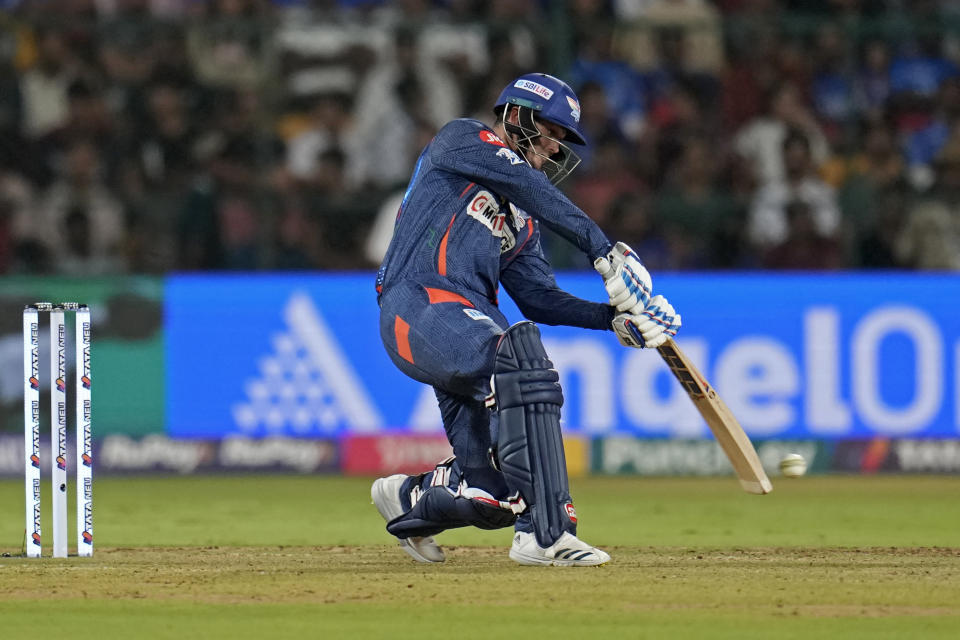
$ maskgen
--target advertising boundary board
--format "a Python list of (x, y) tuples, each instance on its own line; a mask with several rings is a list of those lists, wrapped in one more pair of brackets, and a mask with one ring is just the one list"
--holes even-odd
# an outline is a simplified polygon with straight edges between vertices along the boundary
[[(156, 434), (134, 437), (113, 434), (93, 442), (97, 476), (146, 474), (267, 473), (320, 474), (333, 473), (371, 477), (401, 472), (413, 474), (429, 470), (449, 455), (450, 450), (443, 436), (419, 436), (403, 434), (383, 436), (346, 436), (339, 440), (313, 440), (279, 437), (252, 439), (237, 437), (218, 440), (184, 440)], [(913, 474), (960, 474), (960, 439), (893, 439), (878, 438), (858, 440), (765, 440), (756, 442), (758, 453), (768, 474), (776, 481), (779, 462), (786, 453), (799, 453), (808, 462), (808, 474), (837, 473), (862, 474), (908, 473)], [(568, 472), (572, 479), (589, 475), (660, 476), (732, 476), (732, 468), (715, 441), (619, 437), (584, 439), (571, 436), (564, 437)], [(22, 436), (0, 435), (0, 478), (23, 478)], [(41, 469), (49, 473), (49, 441), (41, 442)]]
[[(678, 341), (716, 388), (752, 439), (954, 438), (960, 436), (960, 293), (960, 277), (946, 274), (741, 274), (694, 273), (657, 275), (654, 286), (668, 295), (685, 319)], [(167, 432), (174, 437), (196, 438), (288, 436), (313, 438), (406, 433), (432, 435), (443, 433), (432, 390), (400, 374), (381, 345), (372, 273), (355, 274), (295, 274), (181, 275), (168, 278), (166, 300)], [(544, 342), (565, 386), (564, 431), (586, 437), (603, 436), (694, 439), (709, 437), (706, 426), (655, 353), (622, 348), (611, 332), (541, 326)], [(559, 285), (581, 297), (601, 301), (604, 292), (594, 274), (559, 274)], [(511, 322), (522, 318), (504, 293), (500, 302)]]

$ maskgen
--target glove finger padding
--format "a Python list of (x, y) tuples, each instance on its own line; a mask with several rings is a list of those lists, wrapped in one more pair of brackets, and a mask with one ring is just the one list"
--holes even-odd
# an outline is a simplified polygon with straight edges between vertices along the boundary
[(649, 300), (652, 287), (652, 280), (649, 273), (630, 248), (622, 242), (618, 242), (606, 257), (597, 258), (594, 262), (594, 268), (603, 276), (610, 303), (623, 313), (636, 307), (644, 308)]
[(640, 329), (650, 347), (648, 336), (652, 338), (661, 332), (670, 337), (675, 336), (682, 323), (680, 314), (676, 313), (675, 309), (661, 294), (653, 298), (641, 315), (648, 317), (649, 321), (641, 324)]
[(613, 329), (622, 345), (637, 348), (654, 348), (660, 346), (670, 337), (675, 336), (681, 325), (681, 317), (675, 311), (672, 305), (660, 294), (651, 299), (647, 307), (638, 312), (631, 312), (619, 314), (613, 320)]
[(675, 337), (682, 324), (680, 314), (675, 314), (671, 323), (669, 327), (665, 329), (665, 333), (669, 334), (671, 337)]

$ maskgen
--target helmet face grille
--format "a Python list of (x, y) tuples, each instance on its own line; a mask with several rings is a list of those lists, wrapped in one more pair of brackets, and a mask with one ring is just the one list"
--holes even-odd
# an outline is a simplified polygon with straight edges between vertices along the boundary
[[(517, 135), (517, 145), (525, 159), (530, 165), (528, 154), (537, 154), (542, 160), (541, 169), (553, 185), (557, 185), (577, 167), (581, 161), (580, 157), (563, 141), (541, 134), (536, 125), (533, 109), (522, 106), (517, 106), (518, 124), (507, 122), (508, 112), (504, 112), (504, 125), (508, 133)], [(547, 156), (537, 150), (533, 143), (542, 136), (555, 142), (560, 149), (551, 156)]]
[(543, 170), (552, 184), (557, 185), (575, 169), (580, 164), (581, 159), (571, 148), (560, 142), (560, 150), (545, 162), (543, 166)]

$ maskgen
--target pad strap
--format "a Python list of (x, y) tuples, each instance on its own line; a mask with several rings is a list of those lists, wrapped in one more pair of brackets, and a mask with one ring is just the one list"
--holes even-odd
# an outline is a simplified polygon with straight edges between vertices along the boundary
[(487, 491), (469, 486), (455, 457), (451, 457), (438, 464), (433, 472), (428, 486), (424, 481), (427, 474), (421, 474), (417, 483), (404, 499), (411, 503), (407, 512), (388, 523), (387, 531), (400, 538), (433, 536), (444, 530), (468, 526), (475, 526), (482, 529), (495, 529), (512, 526), (519, 514), (526, 510), (526, 503), (517, 495), (500, 501)]
[(388, 523), (387, 528), (388, 532), (399, 538), (432, 536), (449, 529), (467, 526), (474, 526), (483, 529), (497, 529), (512, 526), (515, 522), (518, 514), (527, 508), (520, 496), (506, 500), (497, 500), (486, 492), (461, 485), (456, 493), (446, 487), (434, 486), (423, 491), (411, 510)]

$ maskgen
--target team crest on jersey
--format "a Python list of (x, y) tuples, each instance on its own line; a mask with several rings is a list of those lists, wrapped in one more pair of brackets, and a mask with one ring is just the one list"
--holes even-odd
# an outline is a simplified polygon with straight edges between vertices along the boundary
[(484, 130), (479, 133), (480, 139), (484, 142), (498, 146), (502, 147), (506, 146), (504, 142), (494, 133), (488, 130)]
[(511, 165), (515, 165), (520, 164), (524, 162), (515, 152), (505, 147), (498, 150), (496, 155), (499, 157), (504, 158), (510, 161)]
[(522, 231), (526, 225), (527, 214), (511, 203), (508, 203), (512, 216), (511, 216), (515, 230), (518, 232)]
[(506, 223), (506, 215), (500, 211), (500, 206), (495, 197), (489, 191), (481, 190), (474, 197), (467, 206), (466, 211), (468, 215), (481, 223), (489, 229), (493, 236), (500, 238), (501, 242), (501, 254), (513, 248), (516, 242), (515, 235)]

